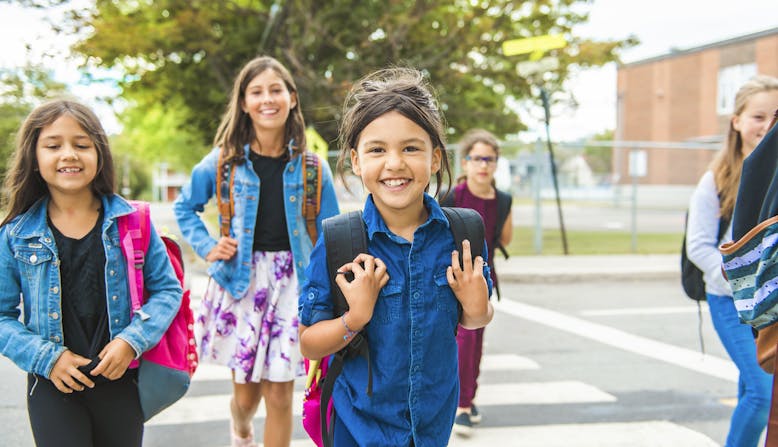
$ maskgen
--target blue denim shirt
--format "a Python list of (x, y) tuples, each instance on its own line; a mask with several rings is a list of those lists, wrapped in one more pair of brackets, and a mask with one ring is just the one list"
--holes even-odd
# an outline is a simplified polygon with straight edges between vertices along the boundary
[[(58, 251), (50, 228), (47, 223), (48, 196), (37, 202), (27, 211), (0, 228), (0, 348), (0, 353), (9, 358), (23, 370), (48, 378), (55, 363), (65, 349), (62, 323), (61, 286)], [(182, 289), (167, 256), (164, 244), (152, 226), (148, 251), (143, 269), (145, 286), (150, 295), (135, 318), (131, 313), (127, 265), (119, 243), (118, 227), (115, 223), (117, 217), (131, 213), (135, 209), (120, 196), (102, 196), (104, 215), (102, 230), (102, 241), (105, 253), (105, 286), (110, 338), (122, 338), (139, 354), (155, 346), (181, 306)], [(19, 322), (21, 297), (24, 319)]]
[[(360, 357), (347, 361), (335, 384), (332, 396), (336, 412), (360, 446), (408, 446), (413, 438), (416, 447), (447, 445), (452, 427), (459, 395), (457, 345), (455, 335), (458, 319), (457, 300), (447, 281), (446, 269), (450, 265), (454, 242), (447, 219), (435, 200), (425, 194), (424, 203), (429, 212), (429, 219), (415, 231), (412, 244), (392, 233), (388, 228), (369, 195), (363, 212), (368, 238), (368, 251), (387, 265), (390, 281), (381, 289), (371, 320), (365, 329), (370, 348), (373, 382), (373, 397), (365, 393), (368, 377), (366, 361)], [(309, 327), (319, 321), (333, 319), (324, 243), (320, 237), (314, 249), (306, 273), (308, 280), (302, 288), (299, 304), (300, 323)], [(490, 290), (489, 268), (485, 264), (484, 273)]]
[[(245, 144), (245, 162), (234, 167), (235, 171), (233, 191), (234, 215), (231, 222), (231, 236), (238, 240), (237, 255), (227, 261), (216, 260), (207, 270), (210, 276), (236, 299), (242, 298), (248, 290), (254, 232), (258, 210), (260, 181), (249, 158), (250, 146)], [(174, 204), (175, 215), (183, 236), (203, 260), (218, 242), (209, 233), (200, 216), (209, 200), (216, 195), (216, 176), (219, 153), (219, 148), (215, 148), (193, 168), (190, 182), (184, 188)], [(302, 214), (302, 206), (304, 198), (304, 182), (302, 178), (301, 156), (294, 156), (285, 166), (283, 175), (284, 209), (291, 248), (299, 284), (303, 282), (304, 272), (313, 246), (307, 232), (305, 219)], [(320, 234), (322, 219), (338, 214), (339, 210), (330, 170), (327, 162), (322, 162), (322, 183), (320, 211), (316, 221), (317, 230)]]

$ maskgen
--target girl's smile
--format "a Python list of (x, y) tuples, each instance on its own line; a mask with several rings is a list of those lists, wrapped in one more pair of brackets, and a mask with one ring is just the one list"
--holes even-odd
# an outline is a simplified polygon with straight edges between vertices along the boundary
[(427, 132), (413, 121), (394, 110), (375, 119), (362, 130), (356, 148), (352, 148), (351, 157), (353, 172), (361, 178), (365, 187), (372, 195), (376, 206), (382, 214), (390, 210), (394, 212), (405, 211), (416, 214), (423, 208), (423, 195), (430, 182), (430, 177), (440, 169), (441, 157), (440, 148), (434, 148)]

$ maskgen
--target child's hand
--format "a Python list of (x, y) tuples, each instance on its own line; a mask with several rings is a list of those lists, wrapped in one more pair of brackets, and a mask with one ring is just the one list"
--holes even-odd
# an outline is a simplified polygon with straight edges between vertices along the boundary
[(116, 338), (105, 346), (98, 356), (101, 360), (97, 366), (89, 373), (93, 376), (101, 375), (110, 380), (115, 380), (119, 378), (123, 375), (130, 363), (135, 357), (135, 351), (124, 339)]
[[(336, 278), (336, 283), (340, 288), (349, 305), (349, 316), (355, 326), (353, 330), (358, 331), (368, 323), (372, 317), (374, 307), (380, 290), (390, 279), (385, 264), (378, 258), (363, 253), (358, 255), (353, 262), (346, 264), (339, 269)], [(343, 274), (351, 271), (354, 275), (354, 279), (350, 283)]]
[(94, 388), (94, 382), (79, 370), (78, 367), (87, 365), (92, 361), (69, 350), (65, 350), (55, 363), (50, 375), (50, 379), (57, 389), (63, 393), (71, 393), (74, 391), (80, 391), (84, 390), (84, 386)]
[(218, 260), (229, 260), (236, 254), (238, 245), (237, 240), (229, 237), (221, 237), (217, 243), (207, 255), (206, 257), (206, 261), (211, 262)]
[(488, 298), (488, 286), (483, 273), (484, 262), (482, 256), (477, 256), (473, 261), (469, 241), (464, 239), (462, 246), (463, 269), (460, 265), (458, 253), (455, 249), (452, 253), (452, 265), (447, 268), (447, 280), (458, 301), (462, 304), (463, 314), (461, 323), (467, 327), (466, 323), (472, 317), (480, 322), (483, 316), (491, 314)]

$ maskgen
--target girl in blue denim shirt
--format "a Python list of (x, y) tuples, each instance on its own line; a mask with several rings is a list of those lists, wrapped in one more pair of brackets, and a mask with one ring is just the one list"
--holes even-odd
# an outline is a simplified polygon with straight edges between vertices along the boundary
[[(266, 409), (264, 445), (289, 445), (292, 431), (292, 400), (295, 377), (304, 375), (303, 360), (299, 350), (297, 304), (300, 283), (312, 248), (302, 211), (305, 196), (302, 162), (306, 146), (305, 129), (297, 88), (289, 72), (274, 58), (260, 57), (247, 63), (235, 80), (229, 104), (214, 141), (215, 148), (193, 169), (190, 183), (184, 187), (174, 206), (178, 224), (184, 236), (198, 254), (212, 264), (209, 269), (210, 280), (198, 313), (195, 330), (199, 343), (201, 361), (224, 365), (233, 370), (234, 393), (230, 404), (232, 447), (254, 446), (252, 419), (263, 397)], [(220, 152), (222, 157), (231, 162), (234, 178), (231, 188), (234, 215), (229, 223), (230, 237), (212, 238), (199, 214), (216, 193)], [(321, 221), (339, 212), (328, 164), (322, 160), (322, 190), (316, 227), (321, 232)]]
[[(441, 186), (443, 170), (450, 173), (445, 151), (442, 115), (422, 76), (417, 70), (398, 68), (379, 71), (359, 81), (348, 97), (340, 131), (341, 145), (339, 164), (341, 175), (347, 157), (354, 174), (360, 177), (369, 194), (363, 212), (368, 239), (368, 253), (359, 254), (352, 262), (341, 266), (338, 273), (353, 272), (354, 280), (349, 282), (342, 274), (336, 280), (351, 309), (339, 318), (333, 318), (325, 248), (321, 238), (314, 249), (299, 302), (301, 349), (306, 358), (318, 359), (342, 349), (360, 330), (366, 334), (370, 349), (372, 397), (365, 393), (369, 370), (363, 357), (346, 360), (334, 386), (332, 401), (335, 409), (334, 446), (444, 446), (448, 442), (457, 406), (458, 393), (456, 324), (473, 329), (485, 326), (494, 314), (488, 298), (491, 285), (488, 268), (481, 256), (472, 259), (469, 241), (456, 248), (447, 220), (436, 201), (427, 192), (432, 174)], [(458, 250), (463, 252), (463, 268), (459, 265)], [(463, 308), (459, 318), (458, 302)]]
[[(27, 402), (32, 431), (37, 446), (142, 446), (143, 420), (136, 384), (136, 370), (127, 368), (133, 360), (158, 342), (180, 307), (182, 292), (160, 238), (152, 227), (149, 248), (143, 270), (148, 299), (138, 314), (131, 315), (126, 262), (119, 243), (117, 218), (135, 211), (131, 205), (114, 193), (114, 170), (107, 137), (97, 117), (86, 107), (70, 100), (54, 100), (38, 107), (27, 117), (18, 134), (16, 151), (5, 185), (5, 215), (0, 233), (0, 352), (28, 373)], [(20, 322), (20, 306), (24, 317)]]

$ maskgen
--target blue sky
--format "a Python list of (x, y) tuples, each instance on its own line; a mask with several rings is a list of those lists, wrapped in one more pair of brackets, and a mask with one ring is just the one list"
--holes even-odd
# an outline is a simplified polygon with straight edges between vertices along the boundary
[[(575, 31), (583, 37), (622, 39), (632, 34), (641, 39), (642, 44), (622, 54), (624, 62), (630, 62), (667, 53), (673, 47), (685, 49), (776, 27), (776, 0), (654, 0), (650, 1), (628, 0), (594, 0), (589, 7), (590, 21)], [(119, 128), (109, 111), (93, 99), (98, 96), (110, 94), (111, 90), (107, 86), (79, 85), (71, 63), (64, 58), (70, 42), (66, 39), (55, 38), (42, 18), (44, 12), (25, 9), (12, 4), (0, 3), (0, 41), (4, 42), (0, 57), (0, 67), (21, 65), (26, 57), (25, 45), (30, 45), (35, 55), (47, 50), (61, 55), (50, 64), (64, 68), (55, 70), (58, 79), (73, 85), (72, 92), (97, 108), (108, 131)], [(579, 102), (576, 110), (566, 109), (554, 110), (551, 123), (552, 138), (556, 140), (572, 140), (582, 138), (615, 127), (616, 65), (610, 64), (604, 68), (587, 70), (576, 74), (567, 85)], [(526, 104), (522, 115), (530, 130), (521, 134), (522, 140), (534, 140), (537, 135), (544, 136), (539, 101)]]

